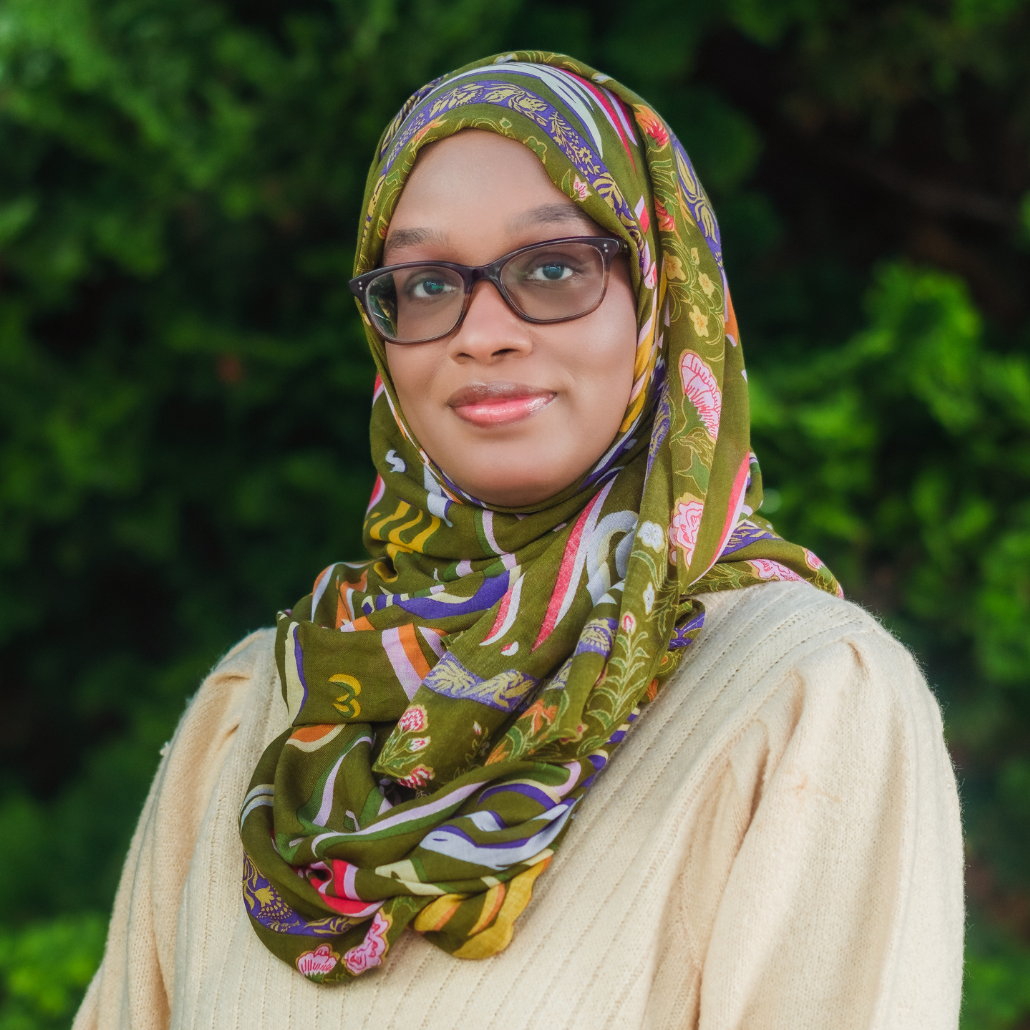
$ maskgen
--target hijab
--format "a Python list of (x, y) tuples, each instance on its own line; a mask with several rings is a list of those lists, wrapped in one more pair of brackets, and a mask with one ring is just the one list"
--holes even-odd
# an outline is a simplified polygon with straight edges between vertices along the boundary
[(343, 982), (382, 965), (406, 926), (458, 958), (486, 958), (505, 948), (539, 878), (569, 831), (572, 816), (646, 705), (653, 701), (705, 624), (704, 594), (780, 580), (801, 580), (838, 594), (835, 577), (810, 551), (781, 539), (760, 515), (761, 475), (750, 445), (747, 377), (723, 264), (718, 224), (686, 152), (662, 118), (625, 86), (567, 56), (520, 51), (478, 61), (421, 88), (404, 104), (380, 140), (366, 185), (355, 275), (378, 267), (392, 213), (421, 148), (467, 128), (497, 132), (532, 149), (555, 185), (608, 233), (626, 242), (638, 312), (633, 389), (618, 435), (593, 469), (555, 497), (520, 511), (489, 506), (464, 492), (423, 452), (401, 413), (382, 342), (365, 319), (368, 341), (377, 366), (370, 435), (377, 476), (363, 527), (367, 560), (332, 564), (317, 577), (311, 593), (278, 616), (275, 655), (291, 726), (268, 746), (257, 765), (240, 813), (245, 906), (256, 933), (269, 950), (315, 982)]

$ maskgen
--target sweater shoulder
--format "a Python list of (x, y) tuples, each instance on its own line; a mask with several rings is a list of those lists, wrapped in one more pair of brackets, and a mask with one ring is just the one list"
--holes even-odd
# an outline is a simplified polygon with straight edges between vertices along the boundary
[(841, 692), (862, 695), (857, 717), (873, 725), (884, 719), (912, 718), (941, 732), (940, 709), (914, 657), (874, 616), (856, 604), (840, 599), (806, 584), (789, 582), (765, 584), (736, 591), (701, 596), (706, 608), (706, 623), (695, 645), (697, 652), (686, 657), (674, 680), (689, 693), (712, 691), (712, 700), (730, 722), (748, 722), (773, 695), (790, 696), (796, 704), (835, 707)]
[(214, 754), (223, 750), (225, 743), (235, 735), (242, 723), (254, 721), (249, 715), (268, 706), (273, 691), (271, 686), (275, 679), (274, 646), (275, 630), (262, 629), (249, 634), (231, 648), (217, 661), (187, 705), (175, 734), (166, 749), (173, 764), (196, 762), (202, 752)]
[(189, 704), (183, 717), (183, 723), (200, 720), (210, 726), (214, 711), (222, 712), (222, 721), (228, 720), (233, 726), (238, 725), (244, 708), (250, 706), (253, 700), (250, 696), (255, 688), (267, 693), (268, 682), (275, 677), (274, 649), (275, 631), (268, 627), (249, 634), (227, 651), (215, 664)]
[(275, 628), (267, 627), (253, 631), (230, 648), (213, 666), (205, 683), (213, 679), (244, 678), (251, 678), (257, 665), (268, 658), (274, 645)]
[(763, 662), (783, 666), (798, 662), (809, 656), (843, 644), (877, 656), (878, 662), (917, 671), (914, 656), (872, 614), (858, 605), (803, 583), (785, 582), (757, 586), (736, 591), (707, 595), (701, 598), (706, 607), (706, 630), (720, 639), (724, 648), (731, 648), (743, 657), (760, 654)]
[(699, 595), (716, 622), (744, 621), (763, 625), (771, 621), (780, 624), (803, 620), (810, 634), (836, 631), (880, 634), (894, 639), (872, 614), (857, 604), (805, 583), (791, 582), (772, 582), (736, 590)]

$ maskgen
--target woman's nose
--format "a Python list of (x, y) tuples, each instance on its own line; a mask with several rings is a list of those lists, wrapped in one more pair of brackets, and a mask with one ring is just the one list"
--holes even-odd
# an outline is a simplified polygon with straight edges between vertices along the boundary
[(528, 324), (518, 317), (505, 302), (494, 284), (480, 281), (474, 288), (469, 306), (462, 324), (452, 338), (448, 349), (450, 356), (456, 360), (471, 360), (491, 362), (509, 354), (523, 354), (532, 350), (532, 343), (528, 330)]

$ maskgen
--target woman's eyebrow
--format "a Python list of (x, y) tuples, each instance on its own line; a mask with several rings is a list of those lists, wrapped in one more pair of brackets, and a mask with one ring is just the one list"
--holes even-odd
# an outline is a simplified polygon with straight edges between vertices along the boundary
[(571, 202), (564, 203), (559, 202), (545, 205), (523, 212), (509, 223), (510, 229), (515, 232), (543, 224), (549, 224), (575, 222), (596, 231), (597, 226), (594, 221)]
[[(558, 203), (544, 205), (523, 212), (509, 223), (509, 231), (519, 232), (532, 227), (545, 224), (576, 223), (584, 227), (596, 231), (598, 226), (592, 219), (571, 203)], [(439, 245), (446, 243), (446, 235), (438, 230), (429, 228), (411, 227), (389, 231), (383, 252), (383, 258), (394, 249), (420, 246), (431, 243)]]
[(443, 244), (446, 240), (445, 235), (437, 230), (428, 228), (404, 228), (390, 231), (385, 242), (383, 253), (384, 258), (389, 251), (399, 248), (419, 246), (428, 243)]

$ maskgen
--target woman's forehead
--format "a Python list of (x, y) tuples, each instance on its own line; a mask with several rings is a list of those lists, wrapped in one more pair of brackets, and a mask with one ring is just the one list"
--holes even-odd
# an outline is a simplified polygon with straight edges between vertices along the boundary
[(595, 235), (601, 228), (552, 182), (537, 155), (517, 141), (480, 130), (468, 130), (432, 144), (420, 154), (400, 194), (387, 231), (383, 258), (393, 261), (395, 253), (427, 247), (444, 246), (458, 238), (483, 232), (513, 239), (545, 229), (556, 229), (559, 235)]
[(507, 201), (537, 198), (538, 204), (571, 202), (554, 184), (540, 158), (524, 144), (491, 131), (479, 129), (465, 129), (446, 138), (432, 142), (420, 150), (405, 180), (394, 214), (395, 219), (407, 209), (443, 203), (467, 204), (484, 202), (502, 206)]

